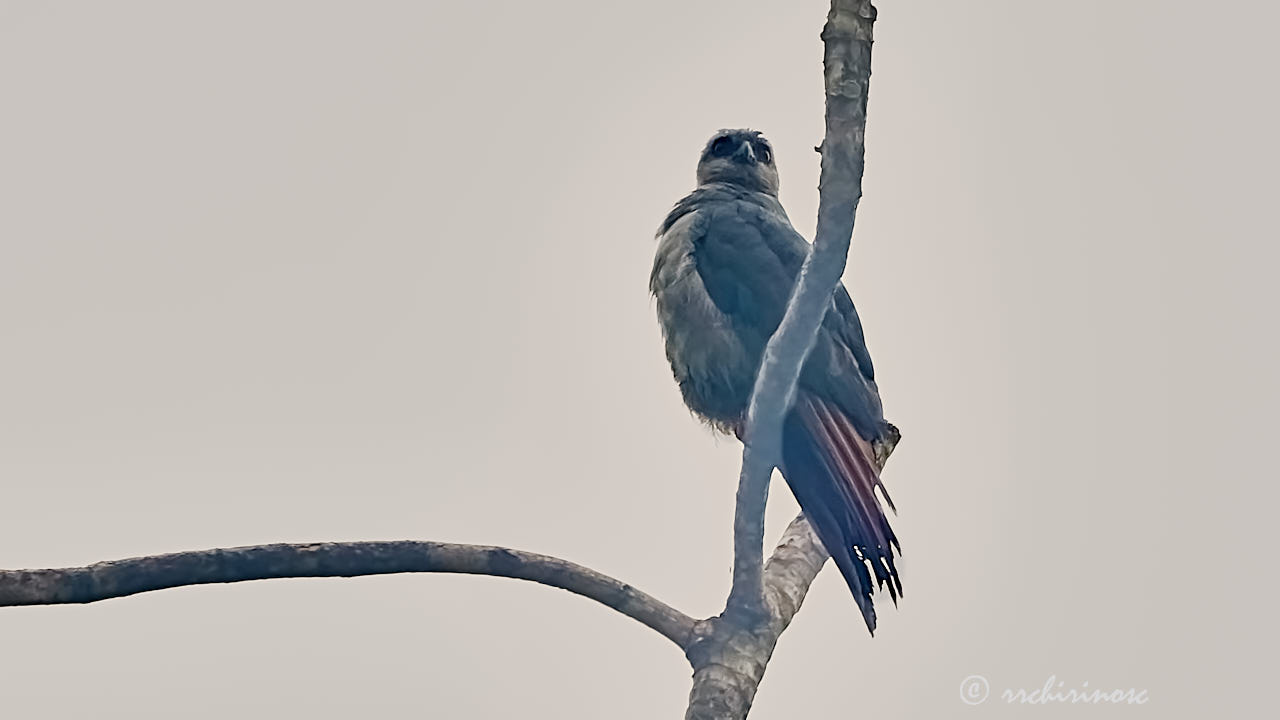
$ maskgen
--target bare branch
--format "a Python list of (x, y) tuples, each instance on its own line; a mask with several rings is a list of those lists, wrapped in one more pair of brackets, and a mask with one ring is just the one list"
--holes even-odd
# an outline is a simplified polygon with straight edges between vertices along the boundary
[(826, 133), (821, 147), (822, 159), (818, 221), (813, 248), (803, 264), (784, 318), (766, 346), (749, 407), (744, 437), (743, 459), (736, 501), (734, 532), (734, 575), (727, 610), (759, 611), (765, 606), (762, 573), (765, 508), (770, 477), (780, 459), (782, 423), (793, 401), (797, 381), (846, 264), (861, 187), (864, 159), (864, 139), (874, 8), (868, 0), (834, 0), (822, 36), (825, 45)]
[[(753, 392), (744, 438), (744, 450), (734, 525), (734, 579), (724, 615), (697, 623), (687, 653), (695, 671), (686, 720), (741, 720), (746, 718), (778, 638), (800, 607), (811, 583), (829, 556), (802, 515), (791, 523), (766, 567), (762, 564), (763, 520), (770, 475), (780, 459), (782, 422), (793, 400), (796, 382), (846, 264), (862, 183), (866, 110), (875, 9), (868, 0), (833, 0), (822, 36), (825, 45), (826, 131), (823, 143), (818, 226), (813, 247), (803, 266), (784, 319), (768, 343)], [(882, 466), (893, 446), (877, 447), (877, 462)]]
[(781, 625), (780, 631), (789, 624), (801, 607), (810, 586), (830, 556), (801, 512), (788, 526), (765, 567), (765, 585), (767, 598), (777, 620)]
[(741, 720), (746, 717), (778, 639), (799, 610), (810, 586), (829, 556), (802, 513), (789, 525), (764, 570), (764, 587), (770, 612), (766, 620), (759, 623), (743, 623), (727, 616), (697, 622), (687, 653), (694, 668), (694, 679), (685, 720)]
[(294, 577), (346, 577), (417, 572), (477, 574), (522, 579), (565, 590), (594, 600), (647, 626), (686, 649), (695, 620), (630, 585), (580, 565), (559, 558), (500, 547), (417, 541), (373, 541), (363, 542), (264, 545), (194, 551), (117, 560), (76, 568), (24, 570), (0, 570), (0, 606), (87, 603), (157, 590), (192, 585)]

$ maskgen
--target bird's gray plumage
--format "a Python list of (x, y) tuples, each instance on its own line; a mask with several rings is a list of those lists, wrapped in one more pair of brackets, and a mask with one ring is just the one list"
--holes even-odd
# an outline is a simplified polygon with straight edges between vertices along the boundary
[[(698, 187), (675, 205), (658, 229), (658, 245), (650, 280), (672, 370), (688, 408), (720, 430), (740, 435), (764, 348), (781, 321), (809, 245), (792, 226), (777, 197), (778, 179), (770, 145), (758, 132), (744, 130), (719, 131), (705, 146), (698, 166)], [(784, 424), (782, 472), (853, 591), (870, 629), (874, 630), (875, 616), (870, 597), (872, 575), (896, 597), (900, 590), (892, 550), (898, 544), (875, 495), (877, 487), (888, 501), (871, 458), (873, 443), (896, 441), (896, 430), (885, 421), (862, 326), (847, 290), (839, 285), (798, 381), (797, 399)]]
[[(667, 339), (668, 356), (687, 403), (699, 415), (720, 427), (731, 423), (745, 411), (764, 346), (779, 324), (809, 245), (792, 226), (775, 193), (714, 180), (704, 184), (676, 203), (658, 230), (659, 245), (649, 283)], [(798, 384), (826, 392), (846, 411), (867, 439), (879, 439), (886, 432), (872, 362), (866, 347), (861, 321), (843, 283), (837, 289)]]

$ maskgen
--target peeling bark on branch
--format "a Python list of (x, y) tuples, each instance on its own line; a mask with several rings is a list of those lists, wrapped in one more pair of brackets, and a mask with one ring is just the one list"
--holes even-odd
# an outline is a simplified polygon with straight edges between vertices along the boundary
[(191, 585), (295, 577), (345, 577), (418, 572), (477, 574), (522, 579), (558, 588), (595, 600), (653, 629), (683, 649), (688, 645), (695, 620), (632, 586), (585, 567), (559, 558), (500, 547), (413, 541), (279, 544), (193, 551), (104, 562), (78, 568), (0, 571), (0, 606), (86, 603), (164, 589)]

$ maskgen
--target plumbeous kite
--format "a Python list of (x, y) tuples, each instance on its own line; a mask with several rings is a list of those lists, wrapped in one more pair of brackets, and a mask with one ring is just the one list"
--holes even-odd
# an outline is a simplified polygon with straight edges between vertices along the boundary
[[(779, 180), (771, 145), (758, 131), (725, 129), (715, 134), (704, 148), (696, 171), (697, 188), (674, 205), (659, 228), (657, 250), (650, 280), (670, 364), (686, 405), (715, 429), (742, 437), (749, 402), (765, 346), (781, 321), (809, 246), (792, 226), (778, 198)], [(875, 491), (893, 508), (874, 461), (875, 447), (897, 443), (897, 428), (886, 422), (860, 320), (848, 292), (841, 283), (836, 290), (799, 379), (794, 402), (784, 420), (780, 468), (799, 505), (850, 587), (870, 632), (877, 624), (872, 599), (872, 575), (896, 602), (901, 589), (893, 553), (900, 548)]]

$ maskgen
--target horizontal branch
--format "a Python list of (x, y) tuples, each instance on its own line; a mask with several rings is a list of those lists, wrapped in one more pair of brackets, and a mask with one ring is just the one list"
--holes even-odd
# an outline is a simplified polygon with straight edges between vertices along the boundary
[(88, 603), (163, 589), (193, 585), (295, 577), (345, 577), (420, 572), (474, 574), (522, 579), (558, 588), (595, 600), (653, 629), (685, 650), (694, 624), (693, 619), (632, 586), (575, 563), (549, 556), (499, 547), (418, 541), (372, 541), (335, 543), (278, 544), (192, 551), (111, 561), (75, 568), (20, 570), (0, 570), (0, 606)]

